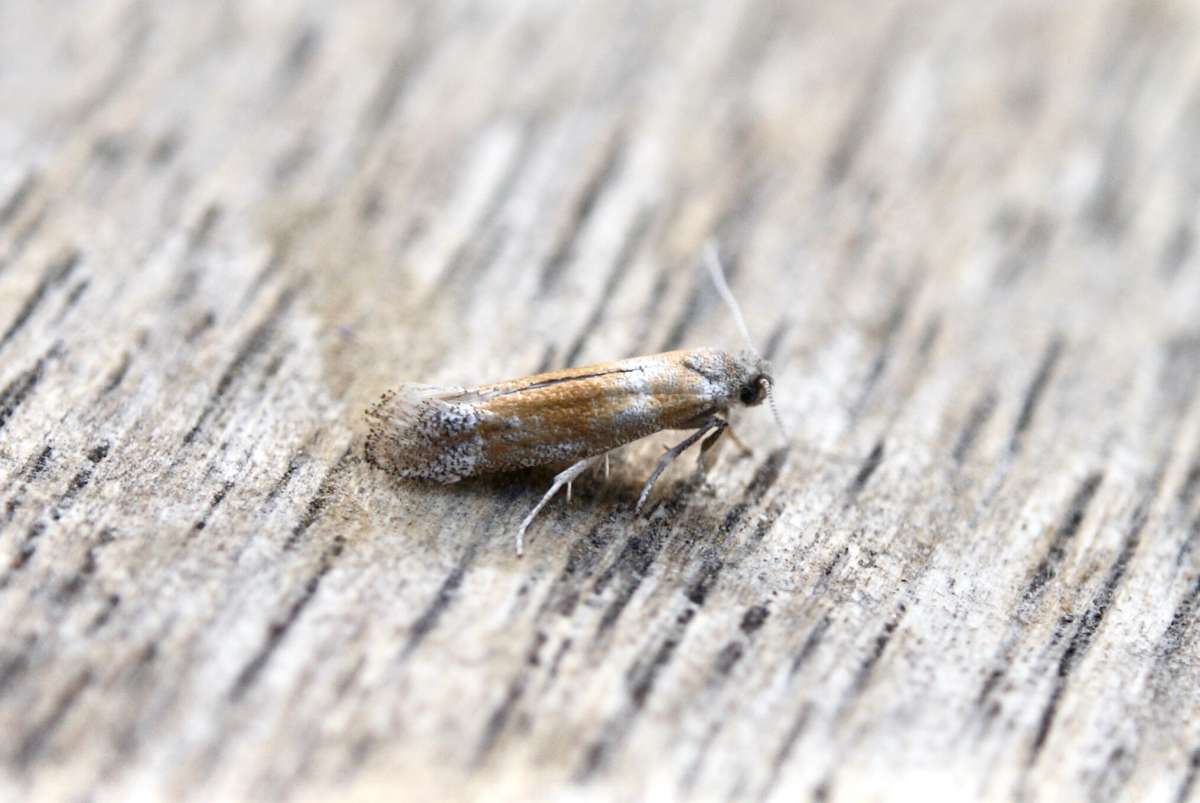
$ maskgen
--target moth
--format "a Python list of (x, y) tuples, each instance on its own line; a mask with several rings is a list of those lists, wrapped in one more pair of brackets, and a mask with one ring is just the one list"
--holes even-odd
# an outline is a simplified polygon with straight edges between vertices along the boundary
[(643, 486), (635, 507), (635, 516), (643, 508), (657, 479), (672, 462), (699, 440), (702, 457), (729, 428), (728, 411), (739, 406), (755, 407), (767, 399), (781, 432), (786, 434), (772, 395), (774, 381), (769, 364), (755, 351), (743, 317), (722, 272), (715, 244), (709, 243), (704, 257), (717, 289), (729, 307), (749, 349), (736, 354), (713, 348), (681, 350), (550, 372), (474, 387), (447, 387), (408, 382), (387, 393), (366, 412), (371, 427), (364, 447), (367, 461), (400, 477), (450, 483), (477, 475), (547, 465), (568, 465), (522, 522), (514, 538), (518, 557), (524, 553), (524, 535), (536, 515), (562, 489), (591, 467), (606, 459), (609, 451), (663, 430), (691, 430), (690, 434), (663, 454)]

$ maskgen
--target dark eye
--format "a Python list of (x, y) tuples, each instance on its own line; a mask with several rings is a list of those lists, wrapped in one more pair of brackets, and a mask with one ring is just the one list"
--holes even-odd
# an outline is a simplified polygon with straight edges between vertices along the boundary
[(758, 399), (758, 388), (752, 385), (746, 385), (741, 388), (739, 395), (739, 398), (742, 403), (746, 405), (753, 405)]

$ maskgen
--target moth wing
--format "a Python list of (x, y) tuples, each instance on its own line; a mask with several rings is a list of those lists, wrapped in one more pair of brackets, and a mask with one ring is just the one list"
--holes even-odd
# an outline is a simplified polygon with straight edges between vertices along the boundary
[(400, 477), (452, 482), (477, 473), (481, 467), (477, 433), (478, 419), (469, 403), (462, 402), (467, 389), (405, 382), (386, 394), (365, 413), (371, 427), (365, 445), (366, 458), (371, 463), (389, 468)]

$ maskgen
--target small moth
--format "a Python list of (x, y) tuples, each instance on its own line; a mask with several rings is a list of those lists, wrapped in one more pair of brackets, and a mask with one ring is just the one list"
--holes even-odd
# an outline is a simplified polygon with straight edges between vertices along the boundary
[(545, 465), (570, 465), (556, 476), (548, 491), (522, 522), (516, 534), (516, 553), (522, 556), (525, 532), (538, 512), (564, 487), (592, 466), (614, 449), (662, 430), (694, 430), (662, 455), (643, 487), (634, 512), (641, 511), (656, 480), (673, 460), (701, 439), (701, 455), (708, 451), (728, 428), (728, 411), (737, 405), (753, 407), (769, 399), (778, 427), (785, 432), (771, 393), (773, 380), (769, 364), (755, 351), (741, 312), (724, 278), (714, 243), (708, 244), (705, 261), (750, 350), (737, 354), (711, 348), (681, 350), (550, 372), (493, 384), (470, 387), (443, 387), (408, 382), (385, 394), (366, 414), (372, 425), (365, 446), (367, 460), (401, 477), (451, 483), (471, 476)]

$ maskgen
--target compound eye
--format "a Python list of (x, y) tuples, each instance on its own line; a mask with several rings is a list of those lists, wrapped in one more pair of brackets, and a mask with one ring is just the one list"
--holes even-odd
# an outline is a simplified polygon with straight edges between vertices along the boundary
[(759, 399), (759, 388), (753, 385), (746, 385), (741, 388), (739, 395), (740, 401), (745, 405), (754, 405)]

